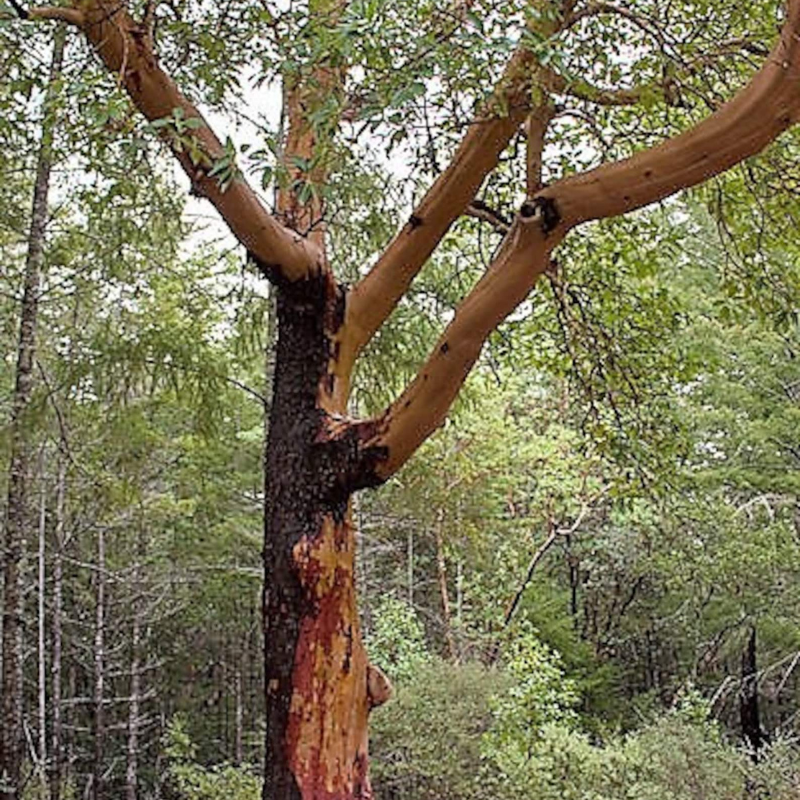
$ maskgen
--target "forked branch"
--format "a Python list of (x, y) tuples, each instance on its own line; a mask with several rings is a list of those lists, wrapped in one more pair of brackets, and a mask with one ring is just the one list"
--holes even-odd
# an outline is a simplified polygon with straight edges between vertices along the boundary
[(464, 213), (486, 177), (497, 165), (500, 156), (527, 116), (530, 104), (531, 84), (534, 62), (530, 55), (520, 51), (512, 59), (500, 83), (482, 116), (471, 125), (449, 165), (433, 184), (399, 233), (392, 241), (369, 272), (351, 291), (348, 302), (346, 325), (349, 334), (352, 362), (361, 348), (368, 342), (407, 291), (411, 283), (456, 219)]
[(642, 207), (709, 179), (760, 151), (800, 117), (800, 0), (790, 0), (781, 36), (761, 70), (729, 103), (687, 132), (631, 158), (564, 179), (539, 192), (525, 203), (489, 269), (460, 305), (429, 358), (403, 393), (381, 416), (372, 421), (375, 433), (366, 444), (386, 455), (375, 469), (378, 478), (387, 479), (410, 457), (424, 440), (441, 424), (491, 332), (524, 300), (538, 278), (549, 266), (551, 252), (573, 227), (587, 221), (616, 216)]
[(367, 453), (377, 448), (386, 455), (374, 468), (379, 479), (385, 479), (392, 475), (443, 422), (452, 403), (480, 353), (486, 338), (527, 296), (541, 273), (547, 268), (551, 251), (562, 237), (547, 235), (541, 223), (541, 215), (537, 213), (528, 217), (518, 216), (501, 246), (499, 253), (485, 274), (463, 301), (418, 374), (401, 395), (379, 418), (373, 421), (375, 433), (365, 444)]

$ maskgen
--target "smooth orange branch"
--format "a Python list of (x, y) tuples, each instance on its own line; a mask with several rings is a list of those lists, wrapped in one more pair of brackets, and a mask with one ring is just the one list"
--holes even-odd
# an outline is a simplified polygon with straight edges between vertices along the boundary
[[(130, 16), (122, 0), (79, 0), (72, 9), (58, 9), (61, 19), (69, 10), (108, 69), (118, 76), (138, 110), (151, 122), (181, 115), (182, 120), (199, 120), (199, 124), (186, 130), (187, 142), (165, 136), (191, 182), (194, 192), (209, 199), (219, 212), (235, 236), (270, 278), (292, 281), (303, 279), (326, 269), (324, 254), (310, 242), (281, 225), (267, 210), (244, 178), (238, 176), (223, 189), (218, 179), (210, 173), (214, 163), (226, 153), (223, 146), (200, 113), (179, 90), (173, 80), (161, 69), (151, 47), (148, 31)], [(44, 10), (39, 10), (39, 17), (46, 17)]]
[(518, 216), (489, 269), (461, 304), (429, 357), (414, 380), (381, 417), (373, 421), (377, 433), (364, 444), (368, 451), (372, 448), (382, 449), (387, 455), (375, 468), (379, 478), (386, 479), (400, 467), (444, 420), (452, 403), (480, 353), (486, 338), (527, 296), (538, 278), (550, 264), (550, 253), (563, 236), (556, 234), (545, 234), (540, 213), (528, 217)]
[(688, 131), (655, 147), (618, 162), (603, 165), (588, 172), (566, 178), (538, 193), (536, 200), (550, 207), (560, 226), (569, 228), (586, 221), (617, 216), (643, 207), (701, 183), (759, 152), (800, 118), (800, 0), (790, 0), (786, 20), (779, 39), (762, 68), (737, 95), (712, 115)]
[[(399, 234), (395, 237), (370, 271), (350, 292), (341, 345), (341, 370), (348, 373), (356, 357), (393, 310), (456, 219), (465, 213), (487, 175), (494, 170), (503, 151), (529, 113), (549, 105), (542, 79), (542, 68), (533, 53), (521, 47), (513, 55), (491, 97), (461, 143), (448, 167), (436, 180)], [(573, 0), (528, 0), (539, 13), (528, 23), (540, 37), (556, 35), (563, 27), (574, 6)], [(543, 98), (534, 101), (534, 89), (542, 89)]]
[(365, 443), (369, 452), (382, 454), (376, 468), (377, 478), (385, 479), (392, 475), (442, 422), (491, 332), (521, 303), (550, 262), (550, 254), (571, 228), (585, 221), (624, 214), (708, 179), (759, 151), (800, 117), (800, 0), (791, 0), (782, 34), (764, 67), (736, 97), (705, 121), (678, 137), (626, 160), (565, 179), (541, 191), (525, 203), (488, 271), (463, 301), (432, 353), (410, 385), (382, 416), (369, 422), (375, 432)]
[[(330, 166), (324, 152), (329, 147), (339, 120), (339, 113), (328, 118), (324, 134), (312, 122), (313, 112), (336, 98), (341, 106), (346, 72), (346, 65), (334, 66), (329, 59), (324, 59), (307, 74), (300, 76), (284, 75), (284, 110), (287, 126), (285, 140), (282, 145), (282, 160), (289, 179), (287, 186), (279, 188), (277, 199), (277, 215), (290, 229), (303, 233), (324, 252), (325, 248), (326, 223), (324, 217), (324, 205), (319, 190), (327, 180)], [(325, 21), (326, 26), (335, 27), (347, 7), (347, 0), (310, 0), (309, 9), (311, 14)], [(302, 188), (312, 189), (305, 198)], [(301, 169), (297, 163), (308, 165)]]
[(483, 115), (472, 124), (447, 168), (435, 181), (400, 232), (393, 240), (367, 275), (353, 288), (348, 301), (346, 324), (351, 334), (351, 362), (389, 315), (455, 220), (464, 213), (486, 177), (496, 166), (500, 156), (525, 119), (530, 103), (531, 80), (534, 62), (529, 55), (519, 52), (513, 57), (505, 75)]

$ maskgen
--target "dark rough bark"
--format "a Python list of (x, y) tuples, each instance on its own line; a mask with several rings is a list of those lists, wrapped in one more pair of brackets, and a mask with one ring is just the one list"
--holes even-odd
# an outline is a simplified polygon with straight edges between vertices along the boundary
[(300, 583), (294, 567), (292, 549), (302, 536), (320, 526), (322, 509), (319, 484), (313, 475), (313, 442), (322, 430), (322, 414), (317, 402), (318, 388), (326, 372), (329, 343), (324, 331), (325, 287), (313, 279), (299, 287), (280, 289), (277, 297), (278, 331), (275, 358), (272, 401), (265, 461), (265, 530), (264, 553), (265, 579), (263, 603), (265, 639), (266, 723), (266, 758), (264, 800), (301, 800), (300, 792), (289, 766), (284, 740), (289, 719), (295, 651), (302, 617), (306, 610)]
[(740, 718), (743, 740), (748, 749), (753, 760), (758, 762), (761, 749), (767, 741), (761, 726), (758, 689), (757, 648), (757, 635), (755, 625), (750, 630), (748, 641), (742, 656), (742, 679), (740, 695)]
[(277, 287), (278, 336), (265, 463), (265, 584), (263, 602), (265, 640), (266, 722), (266, 761), (263, 800), (325, 800), (372, 797), (366, 773), (367, 666), (355, 607), (354, 560), (355, 540), (349, 520), (350, 491), (374, 481), (370, 460), (364, 459), (358, 444), (364, 432), (322, 407), (335, 390), (328, 368), (335, 354), (334, 336), (343, 319), (345, 294), (328, 274), (296, 284)]
[(30, 435), (30, 410), (33, 387), (38, 305), (47, 219), (47, 210), (52, 158), (52, 145), (55, 123), (52, 110), (63, 60), (65, 37), (63, 30), (58, 30), (54, 40), (49, 82), (44, 104), (45, 116), (38, 158), (27, 253), (11, 423), (11, 452), (3, 561), (3, 623), (2, 674), (0, 681), (0, 799), (7, 800), (18, 798), (24, 739), (22, 733), (23, 711), (23, 616), (22, 567), (26, 537), (31, 525), (29, 489), (33, 451)]

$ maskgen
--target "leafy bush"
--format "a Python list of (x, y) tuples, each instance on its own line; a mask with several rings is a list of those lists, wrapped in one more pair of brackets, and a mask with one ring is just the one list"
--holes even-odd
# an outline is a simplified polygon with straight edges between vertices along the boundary
[(504, 774), (511, 776), (527, 770), (532, 753), (546, 731), (555, 725), (568, 730), (577, 724), (577, 716), (574, 709), (579, 699), (574, 682), (565, 676), (559, 655), (538, 640), (531, 631), (510, 644), (505, 668), (514, 683), (502, 694), (493, 697), (491, 703), (495, 722), (484, 738), (484, 751), (499, 767)]
[(373, 627), (366, 642), (371, 661), (383, 669), (393, 682), (411, 680), (418, 671), (431, 658), (425, 643), (424, 631), (415, 611), (410, 605), (388, 594), (375, 609)]
[(403, 681), (397, 684), (395, 697), (385, 706), (375, 711), (371, 719), (371, 767), (376, 797), (385, 800), (492, 800), (497, 796), (492, 788), (496, 782), (483, 763), (480, 744), (482, 735), (491, 724), (490, 696), (507, 689), (508, 681), (498, 670), (488, 669), (479, 664), (451, 665), (436, 658), (423, 663)]
[(186, 730), (186, 723), (179, 715), (171, 720), (165, 739), (165, 753), (168, 759), (167, 776), (167, 786), (171, 797), (177, 800), (218, 800), (223, 797), (227, 800), (261, 800), (261, 780), (250, 765), (235, 766), (230, 764), (223, 764), (208, 768), (197, 764), (195, 760), (195, 749)]

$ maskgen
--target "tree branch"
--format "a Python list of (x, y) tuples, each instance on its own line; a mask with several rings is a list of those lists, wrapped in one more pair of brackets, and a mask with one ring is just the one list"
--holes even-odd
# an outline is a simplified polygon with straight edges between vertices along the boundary
[(510, 231), (511, 223), (500, 212), (489, 206), (484, 202), (476, 198), (468, 206), (463, 215), (482, 220), (490, 224), (496, 231), (504, 236)]
[(389, 478), (414, 452), (422, 442), (441, 424), (491, 332), (524, 300), (540, 275), (548, 268), (551, 252), (574, 226), (586, 221), (624, 214), (697, 184), (725, 170), (762, 149), (800, 117), (800, 0), (790, 0), (786, 24), (767, 62), (746, 87), (717, 112), (687, 132), (631, 158), (561, 180), (525, 202), (488, 271), (465, 298), (428, 359), (403, 393), (380, 417), (370, 421), (373, 433), (365, 442), (366, 452), (382, 454), (374, 469), (377, 480)]
[[(234, 235), (268, 277), (274, 280), (296, 281), (327, 270), (324, 255), (317, 246), (282, 225), (267, 211), (253, 190), (241, 175), (235, 176), (226, 187), (210, 172), (226, 151), (199, 111), (193, 106), (159, 65), (150, 45), (148, 31), (128, 14), (125, 3), (118, 0), (84, 0), (77, 9), (56, 9), (61, 19), (71, 17), (80, 27), (108, 69), (119, 78), (138, 110), (151, 122), (179, 116), (190, 123), (184, 130), (162, 128), (161, 132), (192, 183), (193, 192), (208, 199), (217, 209)], [(38, 9), (39, 18), (54, 17), (53, 10)]]
[(622, 17), (655, 39), (663, 47), (665, 43), (665, 38), (663, 33), (656, 22), (646, 16), (624, 7), (608, 2), (591, 2), (584, 7), (571, 13), (565, 21), (564, 27), (567, 29), (573, 27), (583, 19), (603, 15), (614, 15)]
[(555, 107), (548, 102), (530, 113), (526, 122), (526, 197), (532, 197), (542, 188), (543, 154), (547, 130), (555, 114)]
[(22, 18), (61, 21), (79, 27), (83, 25), (84, 17), (80, 10), (75, 8), (51, 6), (41, 7), (34, 7), (28, 10), (23, 14), (19, 3), (13, 2), (12, 4), (18, 12)]
[(388, 246), (368, 274), (352, 289), (348, 301), (346, 323), (350, 337), (351, 361), (389, 315), (455, 220), (464, 213), (486, 177), (496, 166), (501, 154), (526, 117), (530, 100), (533, 58), (520, 51), (512, 59), (500, 83), (482, 116), (471, 125), (450, 163), (424, 196), (404, 227)]
[(435, 348), (415, 378), (396, 401), (378, 418), (370, 423), (375, 433), (363, 444), (367, 453), (380, 452), (384, 454), (374, 467), (377, 479), (384, 480), (393, 474), (443, 421), (460, 388), (479, 355), (485, 340), (507, 315), (524, 300), (538, 278), (548, 266), (550, 253), (564, 235), (547, 235), (541, 212), (535, 212), (526, 204), (504, 240), (496, 257), (485, 274), (457, 309), (455, 316), (438, 341)]
[(537, 194), (537, 201), (549, 204), (560, 225), (567, 229), (586, 221), (612, 217), (638, 209), (705, 181), (759, 152), (800, 118), (800, 0), (790, 0), (787, 17), (779, 39), (762, 68), (736, 96), (713, 114), (688, 131), (655, 147), (618, 162), (603, 165), (586, 173), (568, 177)]
[[(549, 69), (544, 72), (544, 84), (551, 93), (566, 95), (599, 105), (610, 106), (625, 106), (638, 104), (646, 90), (642, 88), (618, 89), (605, 89), (595, 86), (584, 80), (568, 80), (553, 70)], [(656, 87), (663, 91), (663, 86)]]

